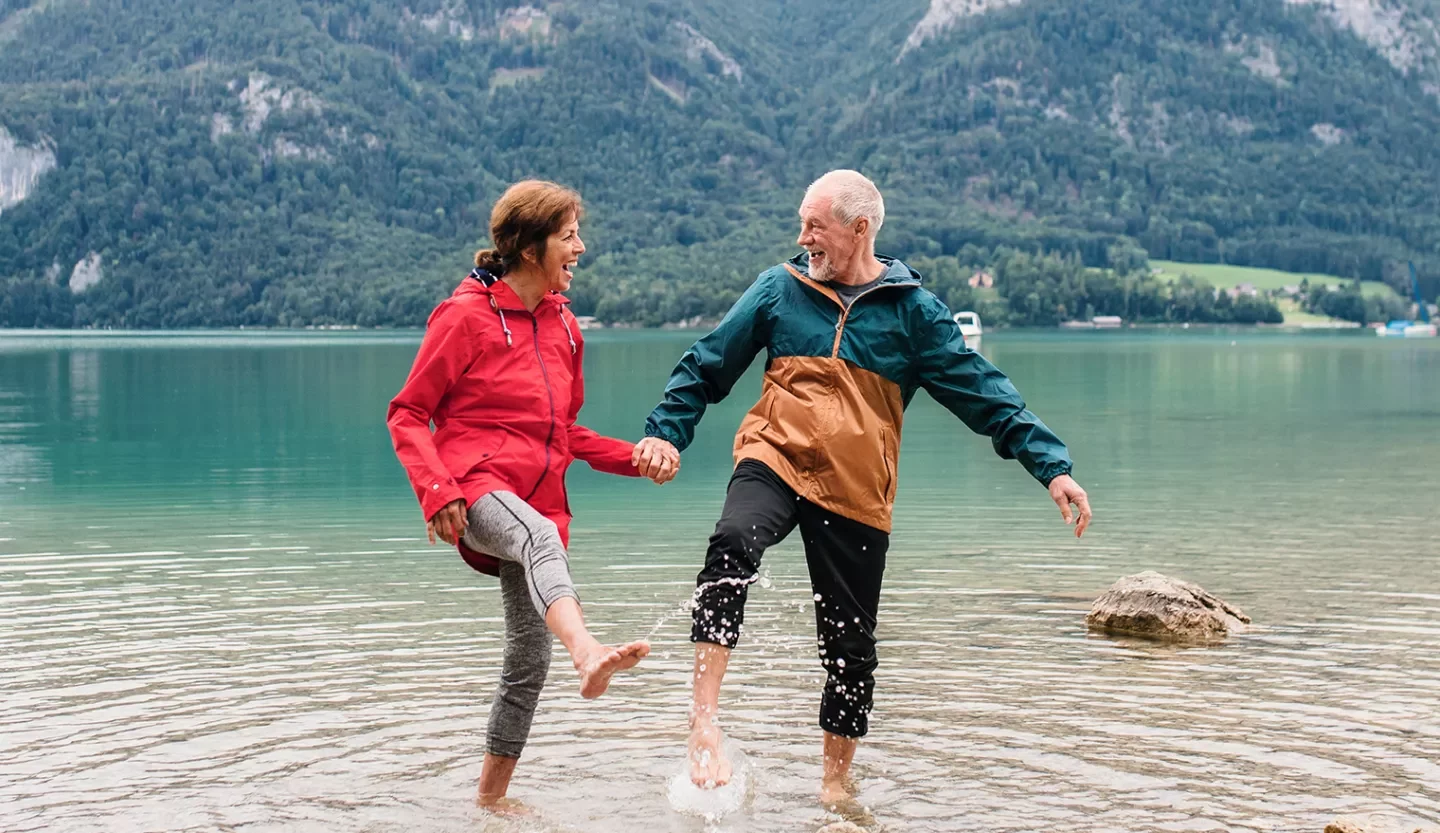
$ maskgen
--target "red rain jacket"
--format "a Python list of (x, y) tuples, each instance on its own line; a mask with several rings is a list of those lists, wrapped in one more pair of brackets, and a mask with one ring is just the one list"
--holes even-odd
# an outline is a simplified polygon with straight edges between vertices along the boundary
[[(631, 461), (633, 443), (605, 437), (575, 423), (583, 402), (583, 338), (564, 296), (551, 292), (531, 314), (511, 288), (487, 272), (475, 270), (430, 314), (425, 335), (406, 383), (390, 404), (387, 422), (397, 456), (405, 469), (427, 520), (447, 504), (464, 497), (467, 507), (496, 489), (511, 491), (556, 524), (567, 547), (571, 516), (564, 480), (568, 465), (577, 457), (602, 472), (639, 477)], [(499, 569), (493, 558), (460, 545), (461, 554), (473, 568), (494, 575)]]

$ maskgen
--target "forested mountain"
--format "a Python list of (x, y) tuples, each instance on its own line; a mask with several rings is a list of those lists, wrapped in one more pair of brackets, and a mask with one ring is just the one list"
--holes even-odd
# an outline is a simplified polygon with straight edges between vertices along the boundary
[(0, 0), (0, 325), (161, 327), (313, 324), (416, 325), (460, 277), (483, 235), (490, 202), (513, 179), (548, 176), (580, 188), (589, 202), (588, 253), (573, 295), (578, 313), (649, 325), (721, 312), (756, 272), (793, 249), (795, 204), (809, 180), (831, 167), (858, 167), (882, 185), (890, 212), (880, 249), (912, 260), (954, 304), (971, 301), (963, 279), (980, 266), (996, 274), (1001, 320), (1044, 324), (1087, 313), (1174, 320), (1255, 320), (1264, 310), (1235, 311), (1203, 286), (1156, 284), (1144, 257), (1226, 262), (1385, 280), (1414, 258), (1432, 298), (1440, 284), (1440, 18), (1434, 0), (1092, 0), (563, 0), (191, 0)]

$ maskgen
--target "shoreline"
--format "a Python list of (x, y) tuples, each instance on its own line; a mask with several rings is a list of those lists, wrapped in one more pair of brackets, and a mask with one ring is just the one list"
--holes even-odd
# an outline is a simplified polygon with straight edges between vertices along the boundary
[[(14, 328), (0, 327), (0, 337), (8, 335), (63, 335), (82, 336), (161, 335), (250, 334), (313, 334), (356, 333), (375, 334), (424, 332), (424, 325), (409, 327), (387, 326), (364, 327), (357, 325), (315, 325), (299, 327), (274, 327), (252, 326), (173, 328)], [(1367, 330), (1382, 326), (1384, 322), (1360, 323), (1339, 321), (1272, 324), (1268, 323), (1198, 322), (1128, 322), (1117, 325), (1098, 325), (1091, 322), (1074, 321), (1052, 326), (986, 326), (985, 334), (1004, 332), (1123, 332), (1133, 330), (1200, 330), (1213, 329), (1304, 332), (1309, 331), (1342, 331)], [(720, 323), (716, 321), (673, 323), (653, 327), (627, 324), (581, 327), (585, 332), (667, 332), (708, 331)]]

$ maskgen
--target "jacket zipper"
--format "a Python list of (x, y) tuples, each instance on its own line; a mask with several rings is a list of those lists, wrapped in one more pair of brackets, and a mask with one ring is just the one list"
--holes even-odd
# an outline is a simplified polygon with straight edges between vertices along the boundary
[[(850, 312), (862, 298), (879, 290), (888, 287), (884, 283), (863, 292), (853, 298), (848, 306), (841, 303), (841, 314), (836, 324), (836, 334), (832, 350), (832, 358), (837, 358), (844, 327), (848, 320)], [(892, 284), (888, 286), (895, 286), (898, 284)]]
[[(912, 283), (899, 283), (887, 284), (883, 283), (857, 295), (848, 306), (836, 298), (830, 299), (841, 308), (840, 316), (835, 325), (836, 334), (832, 348), (832, 359), (837, 358), (844, 327), (847, 322), (851, 310), (864, 297), (878, 290), (890, 287), (916, 285)], [(787, 264), (786, 268), (794, 276), (802, 281), (822, 290), (822, 294), (830, 297), (819, 284), (807, 276), (802, 275), (798, 270)]]
[(542, 372), (542, 376), (546, 388), (550, 411), (550, 425), (545, 444), (545, 465), (539, 478), (534, 486), (524, 499), (527, 503), (532, 498), (548, 475), (551, 457), (551, 444), (553, 440), (555, 425), (555, 411), (553, 394), (546, 366), (539, 348), (539, 341), (538, 318), (531, 312), (533, 338), (532, 339), (536, 356)]

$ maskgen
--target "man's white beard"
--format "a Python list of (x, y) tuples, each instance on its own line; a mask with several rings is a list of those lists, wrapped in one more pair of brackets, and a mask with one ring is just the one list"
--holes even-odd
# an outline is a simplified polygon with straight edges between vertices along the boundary
[(831, 259), (827, 256), (820, 264), (812, 269), (811, 278), (820, 282), (827, 282), (833, 279), (835, 272)]

